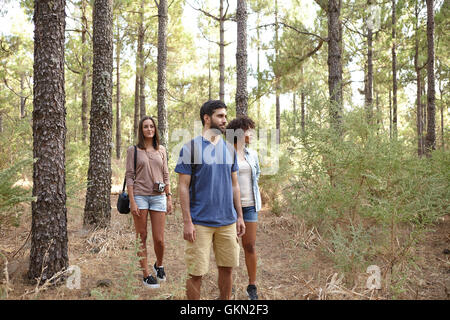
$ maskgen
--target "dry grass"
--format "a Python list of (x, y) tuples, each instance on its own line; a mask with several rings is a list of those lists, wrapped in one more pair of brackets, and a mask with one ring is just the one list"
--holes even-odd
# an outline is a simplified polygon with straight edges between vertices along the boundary
[[(95, 291), (107, 298), (125, 296), (127, 280), (124, 276), (124, 265), (132, 263), (135, 240), (134, 228), (130, 215), (121, 215), (113, 208), (111, 223), (108, 228), (90, 231), (82, 229), (82, 208), (68, 208), (69, 264), (79, 266), (81, 273), (81, 289), (69, 289), (65, 285), (53, 286), (48, 282), (41, 285), (31, 285), (26, 279), (30, 246), (28, 241), (22, 250), (12, 259), (8, 260), (23, 244), (27, 237), (31, 221), (29, 212), (23, 215), (20, 227), (1, 231), (0, 250), (4, 257), (0, 267), (1, 272), (0, 285), (5, 299), (97, 299), (99, 295), (91, 295)], [(295, 216), (287, 215), (274, 216), (267, 209), (260, 213), (256, 245), (258, 257), (257, 285), (260, 299), (286, 299), (293, 300), (316, 299), (390, 299), (386, 286), (381, 290), (370, 290), (365, 287), (368, 275), (364, 273), (354, 274), (355, 282), (350, 288), (343, 274), (339, 274), (326, 254), (332, 252), (329, 245), (315, 228), (308, 227)], [(184, 262), (184, 241), (182, 237), (182, 220), (180, 210), (176, 207), (176, 213), (167, 216), (165, 238), (166, 246), (164, 264), (168, 279), (158, 290), (145, 289), (141, 284), (141, 272), (136, 268), (128, 267), (131, 272), (132, 294), (138, 299), (185, 299), (185, 288), (186, 274)], [(241, 248), (240, 267), (234, 270), (233, 299), (247, 299), (245, 291), (248, 281), (243, 251)], [(213, 254), (211, 254), (210, 271), (204, 278), (202, 289), (202, 299), (218, 299), (217, 274)], [(411, 285), (402, 298), (409, 299), (426, 299), (428, 295), (417, 293), (417, 286)], [(432, 297), (445, 298), (446, 283), (445, 279), (435, 279), (440, 290), (434, 289)], [(443, 275), (449, 269), (448, 257), (440, 257), (439, 267)], [(149, 233), (148, 251), (150, 267), (155, 260), (151, 237)], [(99, 280), (111, 279), (109, 287), (100, 286)], [(115, 206), (116, 196), (112, 196), (112, 206)], [(417, 281), (423, 280), (424, 276), (416, 276)], [(65, 275), (62, 273), (54, 276), (60, 277)], [(426, 253), (419, 248), (418, 253)], [(81, 197), (78, 202), (84, 203)]]

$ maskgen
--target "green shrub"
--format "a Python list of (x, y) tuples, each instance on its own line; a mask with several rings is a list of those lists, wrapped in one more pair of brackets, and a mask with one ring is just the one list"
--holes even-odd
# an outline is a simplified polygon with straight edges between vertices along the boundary
[(21, 210), (18, 210), (17, 206), (22, 203), (26, 202), (30, 202), (35, 199), (31, 195), (32, 191), (30, 187), (18, 185), (16, 185), (24, 170), (29, 170), (33, 163), (32, 159), (25, 159), (23, 160), (17, 161), (10, 167), (0, 171), (0, 227), (6, 225), (11, 225), (18, 226)]

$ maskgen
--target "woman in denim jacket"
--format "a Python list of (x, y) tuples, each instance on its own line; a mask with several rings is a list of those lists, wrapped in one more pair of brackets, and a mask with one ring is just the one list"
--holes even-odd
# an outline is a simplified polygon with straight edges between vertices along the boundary
[[(249, 278), (249, 284), (247, 288), (247, 292), (249, 299), (254, 300), (258, 299), (256, 284), (256, 278), (257, 258), (255, 248), (258, 213), (261, 209), (261, 198), (258, 185), (260, 170), (257, 152), (247, 147), (251, 142), (255, 125), (254, 121), (246, 116), (240, 116), (229, 123), (227, 127), (227, 140), (231, 143), (233, 143), (237, 153), (238, 165), (239, 169), (238, 176), (244, 221), (246, 226), (246, 231), (242, 238), (242, 244), (244, 249), (246, 266)], [(233, 137), (233, 142), (228, 137)]]

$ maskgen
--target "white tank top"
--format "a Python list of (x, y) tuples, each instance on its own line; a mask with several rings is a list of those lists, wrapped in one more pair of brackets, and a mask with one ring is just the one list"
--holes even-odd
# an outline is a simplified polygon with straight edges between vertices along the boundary
[(252, 173), (251, 168), (249, 164), (246, 160), (241, 161), (239, 158), (238, 160), (239, 171), (238, 176), (238, 180), (240, 188), (241, 203), (242, 207), (246, 207), (255, 206), (252, 184)]

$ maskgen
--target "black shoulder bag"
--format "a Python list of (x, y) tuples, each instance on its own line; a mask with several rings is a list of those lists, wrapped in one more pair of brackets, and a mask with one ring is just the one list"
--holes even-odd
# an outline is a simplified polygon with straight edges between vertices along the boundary
[[(127, 193), (126, 191), (125, 193), (126, 182), (126, 178), (125, 176), (124, 180), (122, 193), (120, 193), (118, 198), (117, 205), (117, 209), (119, 213), (124, 214), (128, 214), (130, 211), (130, 206), (129, 197)], [(136, 177), (136, 172), (137, 152), (137, 148), (138, 147), (134, 146), (134, 173)]]

